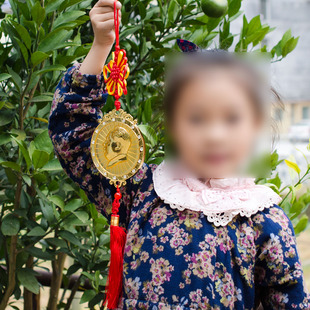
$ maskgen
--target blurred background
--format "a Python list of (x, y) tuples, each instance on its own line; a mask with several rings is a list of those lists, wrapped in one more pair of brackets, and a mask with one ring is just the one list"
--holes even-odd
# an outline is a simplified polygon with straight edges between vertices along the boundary
[[(0, 293), (1, 309), (51, 309), (99, 309), (102, 301), (109, 257), (109, 234), (107, 222), (88, 201), (85, 195), (64, 174), (54, 154), (47, 132), (47, 120), (55, 87), (64, 71), (75, 62), (81, 62), (91, 46), (92, 33), (87, 14), (96, 1), (86, 0), (0, 0), (1, 10), (0, 86), (0, 204)], [(245, 50), (273, 51), (271, 70), (272, 84), (281, 95), (286, 109), (274, 109), (272, 113), (278, 124), (280, 138), (276, 146), (278, 155), (274, 157), (274, 178), (260, 181), (270, 185), (284, 197), (283, 207), (293, 221), (307, 286), (310, 291), (310, 234), (309, 223), (310, 209), (309, 166), (310, 153), (308, 148), (310, 133), (310, 0), (243, 0), (228, 0), (229, 5), (228, 14), (219, 18), (208, 18), (201, 12), (199, 0), (123, 0), (121, 44), (128, 52), (131, 72), (128, 82), (129, 92), (122, 106), (137, 119), (146, 142), (147, 162), (158, 163), (163, 159), (163, 132), (161, 104), (162, 100), (164, 72), (163, 59), (166, 52), (176, 48), (175, 38), (187, 39), (203, 47), (214, 46), (234, 50), (242, 40), (247, 43)], [(16, 270), (10, 273), (8, 269), (9, 251), (14, 245), (16, 249)], [(242, 39), (238, 35), (245, 29), (243, 14), (251, 25)], [(9, 300), (7, 307), (3, 307), (3, 294), (8, 291)], [(114, 101), (110, 98), (103, 112), (111, 109)], [(25, 105), (26, 113), (20, 113), (21, 100)], [(21, 198), (18, 206), (14, 202), (17, 195)], [(275, 29), (271, 31), (266, 24)]]
[[(280, 109), (273, 111), (275, 117), (278, 122), (278, 126), (280, 134), (280, 139), (277, 144), (277, 149), (278, 153), (281, 158), (287, 158), (293, 155), (299, 165), (305, 169), (307, 166), (304, 156), (310, 159), (310, 155), (307, 149), (309, 143), (310, 131), (310, 21), (309, 17), (310, 11), (310, 0), (252, 0), (243, 2), (242, 7), (246, 14), (249, 18), (260, 14), (265, 22), (277, 28), (267, 36), (264, 40), (266, 44), (276, 44), (284, 32), (289, 28), (296, 34), (300, 36), (299, 42), (294, 52), (287, 57), (285, 61), (276, 62), (271, 64), (271, 80), (272, 84), (279, 92), (282, 97), (285, 107), (284, 111)], [(308, 229), (298, 236), (297, 242), (302, 262), (308, 288), (310, 291), (310, 230)], [(277, 169), (283, 179), (290, 180), (290, 175), (284, 164), (280, 164)], [(242, 21), (240, 17), (233, 26), (236, 30), (242, 26)]]

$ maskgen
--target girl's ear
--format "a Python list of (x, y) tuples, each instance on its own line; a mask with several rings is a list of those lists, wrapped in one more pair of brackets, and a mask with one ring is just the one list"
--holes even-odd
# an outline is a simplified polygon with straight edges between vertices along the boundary
[(182, 52), (195, 52), (199, 50), (200, 49), (197, 45), (192, 42), (182, 39), (177, 39), (177, 43)]

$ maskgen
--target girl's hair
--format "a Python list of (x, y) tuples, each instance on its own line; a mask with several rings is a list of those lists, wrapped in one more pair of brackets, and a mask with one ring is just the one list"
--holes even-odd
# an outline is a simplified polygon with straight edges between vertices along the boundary
[[(280, 96), (275, 89), (270, 86), (259, 70), (256, 69), (253, 64), (237, 56), (236, 54), (221, 50), (213, 49), (215, 50), (203, 50), (202, 52), (184, 53), (179, 56), (173, 55), (169, 60), (166, 77), (164, 101), (164, 106), (166, 121), (166, 126), (170, 127), (173, 122), (173, 116), (176, 108), (176, 104), (181, 94), (183, 88), (192, 81), (198, 78), (200, 73), (207, 73), (217, 69), (221, 69), (231, 73), (235, 81), (241, 85), (247, 93), (259, 118), (264, 117), (266, 112), (266, 103), (270, 103), (283, 110), (283, 104)], [(275, 120), (270, 117), (272, 124), (272, 141), (274, 142), (278, 132)]]

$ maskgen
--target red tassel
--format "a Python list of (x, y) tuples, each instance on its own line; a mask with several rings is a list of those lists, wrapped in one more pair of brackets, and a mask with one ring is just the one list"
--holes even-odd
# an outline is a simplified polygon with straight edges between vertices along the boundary
[(119, 201), (122, 197), (118, 185), (117, 187), (117, 191), (114, 196), (114, 200), (112, 204), (112, 210), (110, 230), (110, 249), (111, 253), (108, 280), (106, 299), (108, 304), (108, 309), (114, 309), (118, 307), (119, 301), (122, 293), (123, 275), (123, 260), (124, 250), (126, 238), (126, 233), (123, 228), (119, 227), (119, 217), (118, 212), (120, 205)]
[(123, 274), (123, 258), (126, 235), (125, 231), (121, 227), (110, 225), (110, 249), (111, 253), (109, 273), (108, 279), (109, 283), (108, 284), (107, 293), (108, 309), (113, 309), (117, 308), (122, 292)]

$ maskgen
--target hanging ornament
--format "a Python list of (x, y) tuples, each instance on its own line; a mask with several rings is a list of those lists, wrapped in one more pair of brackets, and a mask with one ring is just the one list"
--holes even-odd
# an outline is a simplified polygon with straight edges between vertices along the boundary
[(109, 179), (110, 184), (116, 186), (116, 191), (112, 205), (112, 211), (110, 223), (110, 249), (111, 253), (108, 280), (106, 298), (105, 304), (108, 309), (113, 309), (117, 308), (121, 295), (122, 291), (123, 259), (126, 234), (125, 230), (119, 226), (119, 211), (121, 196), (119, 187), (126, 185), (126, 180), (134, 175), (141, 167), (144, 161), (145, 151), (144, 139), (137, 125), (137, 121), (132, 116), (121, 109), (121, 104), (119, 99), (123, 94), (127, 95), (127, 78), (129, 74), (129, 70), (125, 49), (120, 49), (119, 42), (119, 10), (116, 9), (116, 0), (114, 2), (114, 18), (116, 41), (115, 50), (112, 54), (112, 59), (103, 69), (103, 74), (105, 81), (108, 94), (115, 96), (115, 109), (104, 115), (94, 132), (91, 141), (91, 153), (92, 159), (99, 172), (104, 176)]

